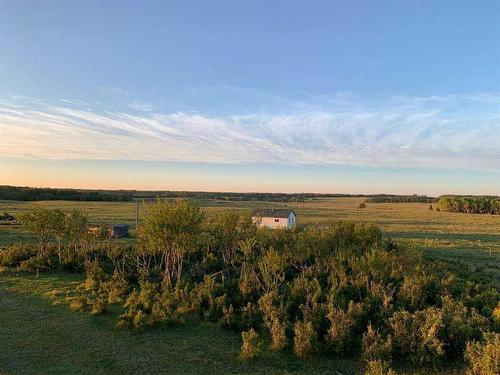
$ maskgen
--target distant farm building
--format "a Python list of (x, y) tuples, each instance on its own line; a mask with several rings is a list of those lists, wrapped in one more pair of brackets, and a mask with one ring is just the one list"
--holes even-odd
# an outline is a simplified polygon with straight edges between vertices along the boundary
[(113, 238), (117, 238), (128, 237), (129, 235), (129, 225), (127, 224), (116, 224), (112, 225), (111, 233), (111, 237)]
[(252, 219), (261, 227), (265, 227), (273, 229), (290, 229), (294, 227), (296, 223), (296, 215), (294, 210), (288, 209), (258, 209), (253, 212)]

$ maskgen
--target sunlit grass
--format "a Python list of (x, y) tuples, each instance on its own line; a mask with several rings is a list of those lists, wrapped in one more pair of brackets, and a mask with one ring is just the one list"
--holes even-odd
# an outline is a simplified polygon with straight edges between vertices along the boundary
[[(416, 244), (429, 255), (438, 259), (463, 262), (470, 267), (472, 271), (482, 271), (500, 285), (500, 216), (453, 213), (430, 211), (427, 203), (368, 203), (366, 209), (357, 209), (364, 198), (330, 198), (298, 202), (239, 202), (215, 200), (199, 200), (199, 204), (210, 214), (231, 210), (252, 210), (256, 208), (268, 207), (293, 208), (297, 213), (299, 226), (325, 225), (334, 220), (352, 220), (358, 222), (368, 222), (376, 224), (382, 229), (387, 237), (404, 240)], [(8, 212), (14, 215), (29, 211), (36, 205), (67, 210), (78, 208), (84, 211), (93, 223), (128, 223), (134, 227), (136, 216), (136, 204), (132, 202), (83, 202), (61, 201), (25, 202), (0, 201), (0, 212)], [(32, 240), (31, 236), (23, 231), (20, 226), (2, 225), (0, 229), (0, 245)], [(147, 204), (139, 203), (141, 218), (147, 211)]]

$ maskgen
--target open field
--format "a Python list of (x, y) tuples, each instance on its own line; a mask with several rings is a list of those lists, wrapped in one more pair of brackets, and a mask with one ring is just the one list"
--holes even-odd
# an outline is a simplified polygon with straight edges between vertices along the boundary
[[(330, 374), (340, 375), (357, 374), (361, 371), (361, 362), (351, 359), (321, 357), (307, 361), (298, 359), (289, 352), (276, 353), (264, 351), (256, 362), (241, 362), (238, 356), (241, 344), (240, 335), (235, 332), (222, 329), (215, 324), (200, 322), (194, 319), (184, 325), (138, 332), (117, 329), (116, 322), (117, 309), (101, 316), (72, 312), (63, 300), (74, 293), (76, 285), (83, 280), (81, 275), (59, 273), (34, 276), (1, 275), (0, 283), (0, 374), (152, 374), (156, 373), (183, 374)], [(407, 373), (444, 375), (461, 373), (459, 368), (424, 369), (411, 371), (407, 368), (403, 368)]]
[[(197, 319), (188, 317), (186, 324), (137, 332), (117, 329), (116, 322), (122, 307), (112, 306), (110, 312), (101, 316), (72, 312), (66, 299), (76, 293), (76, 286), (83, 280), (83, 275), (59, 273), (49, 273), (36, 276), (16, 273), (12, 270), (4, 270), (0, 277), (0, 374), (23, 374), (38, 373), (45, 374), (100, 373), (123, 374), (152, 373), (199, 374), (243, 374), (247, 373), (268, 374), (359, 374), (362, 364), (354, 359), (328, 358), (322, 357), (307, 361), (299, 360), (289, 351), (277, 353), (265, 351), (257, 361), (248, 363), (238, 360), (242, 337), (236, 332), (225, 330), (212, 323), (201, 322)], [(363, 198), (335, 198), (293, 203), (206, 201), (198, 202), (210, 214), (230, 210), (250, 210), (257, 207), (292, 207), (297, 211), (300, 226), (325, 225), (334, 220), (349, 220), (374, 223), (380, 226), (387, 237), (409, 242), (423, 249), (431, 259), (442, 259), (460, 267), (467, 266), (478, 279), (486, 279), (500, 286), (500, 217), (429, 211), (428, 204), (410, 203), (386, 203), (368, 204), (366, 209), (356, 209)], [(87, 213), (93, 223), (135, 223), (135, 203), (50, 201), (33, 203), (27, 202), (0, 201), (0, 212), (8, 212), (14, 215), (29, 211), (36, 205), (67, 210), (77, 207)], [(17, 225), (2, 225), (0, 229), (0, 245), (33, 239)], [(409, 374), (461, 374), (461, 369), (420, 369), (415, 373), (406, 367), (400, 370)], [(140, 217), (145, 214), (148, 205), (140, 205)]]
[[(281, 203), (273, 202), (256, 202), (208, 200), (199, 201), (200, 205), (206, 209), (209, 214), (230, 210), (251, 210), (255, 208), (276, 207), (291, 207), (295, 209), (300, 226), (317, 225), (325, 225), (334, 220), (352, 220), (358, 222), (371, 222), (380, 226), (386, 236), (410, 242), (425, 250), (429, 256), (468, 266), (473, 272), (491, 279), (498, 285), (500, 284), (500, 216), (467, 214), (430, 211), (427, 203), (369, 203), (365, 209), (356, 208), (365, 198), (329, 198), (298, 202)], [(134, 202), (90, 202), (56, 201), (28, 202), (0, 201), (0, 212), (8, 212), (14, 215), (28, 211), (36, 205), (54, 208), (58, 207), (66, 210), (78, 208), (86, 212), (94, 223), (128, 223), (135, 226), (136, 206)], [(23, 232), (19, 226), (5, 225), (0, 227), (0, 245), (13, 243), (23, 240), (30, 240), (29, 235)], [(147, 204), (140, 203), (140, 218), (147, 210)]]

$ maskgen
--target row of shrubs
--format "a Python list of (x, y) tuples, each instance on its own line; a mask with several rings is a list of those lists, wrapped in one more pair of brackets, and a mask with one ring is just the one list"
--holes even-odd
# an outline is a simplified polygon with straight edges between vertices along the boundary
[(471, 374), (496, 374), (500, 357), (498, 337), (500, 329), (500, 293), (494, 287), (474, 282), (466, 274), (457, 274), (440, 264), (428, 264), (419, 252), (385, 239), (377, 226), (347, 222), (335, 222), (324, 228), (311, 228), (298, 231), (257, 229), (249, 214), (228, 213), (209, 218), (195, 205), (185, 202), (157, 202), (139, 228), (136, 245), (125, 247), (113, 241), (92, 238), (80, 230), (81, 238), (72, 238), (71, 242), (40, 242), (36, 245), (17, 245), (2, 250), (0, 264), (31, 272), (53, 269), (85, 270), (86, 278), (80, 287), (80, 296), (71, 299), (71, 308), (98, 314), (106, 312), (111, 304), (123, 308), (117, 319), (117, 326), (137, 330), (182, 323), (192, 315), (242, 333), (242, 359), (257, 358), (262, 350), (293, 352), (299, 358), (318, 356), (360, 357), (365, 363), (367, 373), (390, 373), (392, 364), (409, 363), (415, 366), (435, 366), (451, 361), (469, 360)]
[(442, 196), (437, 203), (437, 207), (442, 211), (466, 213), (500, 215), (500, 198), (492, 196)]

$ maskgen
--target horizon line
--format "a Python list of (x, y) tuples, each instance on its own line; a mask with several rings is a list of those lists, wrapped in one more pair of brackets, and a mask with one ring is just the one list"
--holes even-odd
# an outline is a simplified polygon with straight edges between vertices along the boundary
[(87, 188), (65, 187), (43, 186), (32, 186), (10, 185), (0, 185), (0, 188), (17, 188), (40, 189), (63, 190), (88, 191), (118, 192), (169, 193), (207, 193), (230, 194), (264, 194), (287, 195), (305, 195), (328, 196), (343, 196), (360, 197), (383, 196), (412, 196), (432, 198), (437, 198), (445, 196), (498, 197), (498, 195), (492, 194), (470, 194), (448, 193), (432, 195), (413, 193), (344, 193), (338, 192), (334, 193), (298, 191), (296, 192), (269, 191), (251, 191), (197, 190), (188, 190), (148, 189), (144, 190), (138, 189), (123, 189)]

